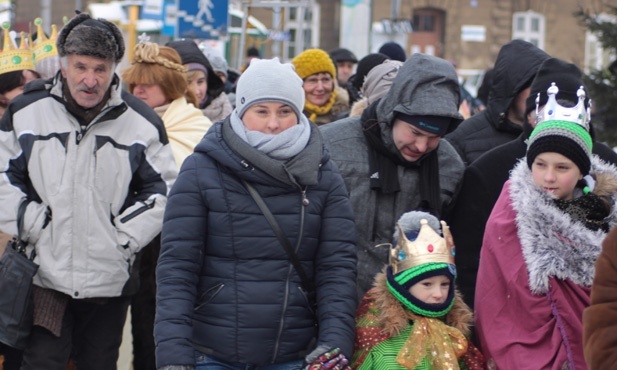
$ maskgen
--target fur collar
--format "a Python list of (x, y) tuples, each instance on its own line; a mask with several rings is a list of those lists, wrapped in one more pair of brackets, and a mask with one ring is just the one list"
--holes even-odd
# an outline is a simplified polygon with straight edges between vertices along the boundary
[[(595, 263), (601, 249), (602, 242), (606, 235), (602, 230), (592, 231), (579, 222), (571, 219), (569, 215), (559, 210), (555, 205), (551, 197), (533, 183), (531, 172), (524, 158), (516, 165), (511, 174), (510, 195), (513, 208), (516, 212), (516, 221), (517, 231), (529, 276), (530, 290), (535, 294), (545, 294), (548, 290), (550, 276), (564, 280), (568, 279), (581, 286), (590, 287), (595, 273)], [(593, 156), (591, 174), (596, 180), (596, 186), (593, 192), (598, 195), (609, 195), (614, 203), (608, 220), (611, 227), (617, 223), (617, 213), (614, 205), (617, 198), (617, 168)]]
[[(387, 286), (385, 268), (384, 271), (376, 275), (373, 291), (375, 297), (374, 302), (375, 306), (378, 311), (378, 320), (385, 333), (390, 337), (397, 335), (408, 325), (408, 320), (417, 318), (418, 316), (407, 310), (403, 306), (390, 292)], [(463, 301), (460, 293), (456, 290), (454, 305), (445, 318), (445, 323), (461, 331), (468, 339), (470, 335), (470, 329), (473, 324), (473, 315), (471, 309)]]
[(362, 99), (355, 102), (352, 106), (350, 112), (349, 117), (352, 117), (361, 116), (363, 111), (368, 107), (368, 102), (367, 98), (362, 98)]

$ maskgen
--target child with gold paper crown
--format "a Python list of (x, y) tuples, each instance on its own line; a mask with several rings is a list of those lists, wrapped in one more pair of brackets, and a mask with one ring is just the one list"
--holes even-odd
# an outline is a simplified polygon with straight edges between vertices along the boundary
[[(390, 263), (375, 278), (374, 286), (364, 297), (357, 312), (355, 351), (352, 360), (352, 369), (484, 369), (484, 359), (482, 355), (469, 339), (473, 316), (471, 311), (455, 288), (456, 268), (454, 262), (454, 246), (452, 237), (445, 222), (439, 223), (436, 217), (424, 212), (407, 212), (399, 220), (394, 235), (395, 244), (390, 251)], [(439, 233), (442, 228), (443, 238)]]

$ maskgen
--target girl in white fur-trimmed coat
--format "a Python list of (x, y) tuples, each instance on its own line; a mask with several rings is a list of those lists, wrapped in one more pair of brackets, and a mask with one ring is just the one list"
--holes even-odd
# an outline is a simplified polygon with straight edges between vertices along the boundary
[[(490, 368), (505, 369), (587, 369), (583, 356), (582, 333), (582, 313), (590, 302), (590, 290), (595, 270), (595, 263), (608, 230), (617, 222), (615, 207), (617, 187), (617, 169), (591, 154), (592, 140), (584, 125), (573, 122), (549, 118), (537, 125), (529, 140), (526, 158), (517, 164), (503, 190), (487, 223), (480, 260), (475, 300), (477, 335), (481, 349)], [(551, 108), (566, 109), (555, 104)]]

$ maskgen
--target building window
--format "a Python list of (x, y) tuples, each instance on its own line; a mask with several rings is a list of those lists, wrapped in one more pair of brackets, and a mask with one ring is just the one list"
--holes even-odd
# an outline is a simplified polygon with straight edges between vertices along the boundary
[(516, 21), (517, 28), (515, 29), (520, 32), (524, 31), (525, 27), (525, 18), (523, 17), (518, 17)]
[(512, 39), (521, 39), (532, 43), (540, 49), (544, 49), (545, 29), (545, 16), (539, 13), (534, 12), (530, 10), (525, 12), (516, 12), (513, 16), (513, 28)]
[[(296, 54), (296, 50), (294, 45), (289, 44), (287, 50), (287, 55), (291, 56), (295, 56)], [(289, 59), (288, 57), (287, 59)]]
[(284, 19), (285, 29), (289, 36), (287, 40), (283, 41), (283, 54), (282, 56), (283, 60), (290, 60), (305, 49), (314, 48), (318, 46), (314, 44), (314, 40), (319, 40), (319, 19), (318, 15), (320, 10), (318, 3), (314, 5), (302, 7), (288, 7), (289, 10), (284, 12)]
[(430, 32), (434, 31), (435, 23), (435, 19), (434, 15), (430, 14), (415, 14), (413, 17), (413, 31), (418, 32)]

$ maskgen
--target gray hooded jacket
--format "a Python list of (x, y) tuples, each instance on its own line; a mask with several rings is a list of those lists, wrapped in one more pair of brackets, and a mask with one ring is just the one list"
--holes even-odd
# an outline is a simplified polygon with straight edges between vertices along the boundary
[[(404, 213), (419, 208), (420, 200), (421, 167), (427, 163), (422, 157), (418, 162), (418, 167), (398, 167), (398, 178), (401, 190), (395, 193), (385, 194), (370, 188), (369, 145), (363, 131), (363, 117), (351, 117), (319, 127), (329, 145), (331, 157), (338, 165), (347, 187), (354, 212), (358, 237), (358, 292), (361, 296), (372, 286), (374, 276), (387, 262), (388, 251), (387, 247), (373, 248), (378, 244), (391, 242), (396, 220)], [(462, 118), (458, 112), (459, 94), (459, 87), (456, 74), (451, 64), (444, 60), (421, 54), (414, 54), (401, 68), (395, 81), (387, 95), (376, 103), (375, 118), (380, 126), (384, 143), (393, 153), (399, 153), (393, 142), (391, 129), (395, 112), (411, 115), (433, 115), (451, 117), (457, 124)], [(446, 215), (452, 204), (462, 179), (464, 165), (455, 149), (443, 139), (435, 151), (438, 156), (442, 219)]]

